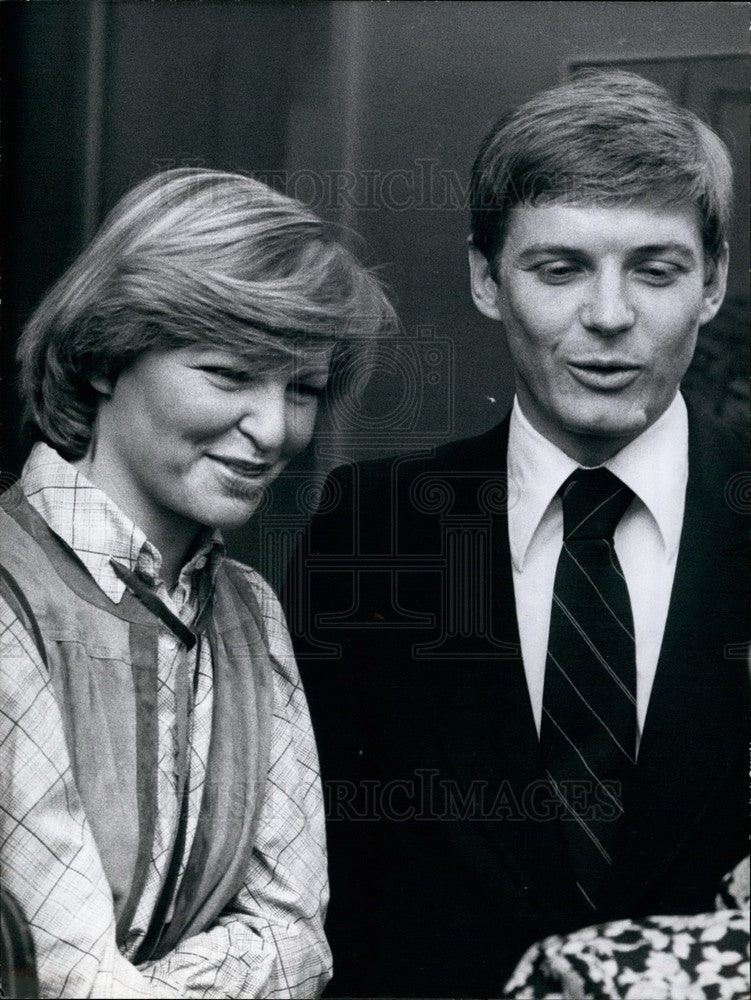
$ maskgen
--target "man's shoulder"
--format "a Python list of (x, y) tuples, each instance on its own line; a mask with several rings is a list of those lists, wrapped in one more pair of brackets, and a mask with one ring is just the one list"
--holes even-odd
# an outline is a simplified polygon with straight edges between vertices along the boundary
[(695, 478), (700, 476), (708, 481), (720, 479), (726, 480), (734, 475), (743, 476), (747, 483), (749, 469), (751, 462), (751, 445), (748, 432), (719, 419), (700, 404), (687, 399), (687, 405), (689, 425), (689, 473)]
[(422, 476), (479, 476), (505, 473), (509, 417), (479, 435), (448, 442), (436, 447), (427, 447), (423, 450), (395, 454), (387, 457), (350, 463), (334, 469), (329, 478), (329, 488), (356, 492), (361, 496), (377, 496), (394, 488), (409, 486)]

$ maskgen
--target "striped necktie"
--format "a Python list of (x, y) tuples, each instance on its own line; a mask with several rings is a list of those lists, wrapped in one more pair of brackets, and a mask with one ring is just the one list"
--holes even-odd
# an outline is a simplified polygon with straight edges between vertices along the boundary
[(624, 799), (635, 762), (636, 730), (636, 678), (634, 628), (627, 587), (613, 544), (613, 533), (634, 493), (607, 469), (577, 469), (561, 487), (564, 527), (563, 543), (555, 576), (545, 676), (541, 733), (541, 752), (554, 797), (558, 800), (562, 826), (579, 889), (595, 911), (599, 892), (611, 869), (623, 827)]

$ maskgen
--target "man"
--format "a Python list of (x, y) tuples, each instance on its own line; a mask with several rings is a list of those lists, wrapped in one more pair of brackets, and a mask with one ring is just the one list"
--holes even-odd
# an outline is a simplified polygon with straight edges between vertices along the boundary
[(731, 171), (720, 139), (657, 86), (631, 74), (601, 72), (542, 93), (503, 120), (483, 142), (472, 175), (471, 289), (476, 308), (504, 327), (517, 380), (513, 411), (503, 423), (478, 438), (449, 444), (429, 456), (403, 457), (336, 470), (291, 573), (287, 600), (293, 624), (304, 623), (297, 647), (317, 734), (328, 801), (332, 900), (329, 925), (338, 995), (497, 996), (524, 948), (541, 937), (619, 918), (709, 911), (721, 879), (746, 853), (745, 760), (748, 681), (743, 651), (747, 630), (746, 533), (732, 493), (746, 461), (734, 437), (686, 404), (678, 389), (693, 354), (698, 329), (718, 312), (725, 291)]

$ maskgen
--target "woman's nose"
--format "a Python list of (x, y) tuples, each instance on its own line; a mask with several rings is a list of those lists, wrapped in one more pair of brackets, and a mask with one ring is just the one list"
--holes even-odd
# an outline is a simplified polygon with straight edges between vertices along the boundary
[(603, 335), (612, 335), (630, 328), (635, 320), (635, 311), (630, 299), (626, 280), (620, 275), (606, 273), (596, 277), (588, 287), (586, 298), (582, 305), (581, 320), (585, 327)]
[(287, 415), (286, 382), (283, 386), (275, 380), (267, 380), (250, 387), (242, 393), (242, 410), (238, 423), (239, 430), (252, 440), (256, 448), (265, 453), (271, 453), (281, 451), (285, 442), (287, 429)]

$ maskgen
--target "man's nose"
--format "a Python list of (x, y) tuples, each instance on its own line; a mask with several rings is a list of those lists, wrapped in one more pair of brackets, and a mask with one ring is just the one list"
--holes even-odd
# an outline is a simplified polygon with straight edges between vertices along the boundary
[(242, 393), (242, 412), (238, 422), (238, 427), (243, 434), (251, 439), (258, 450), (263, 453), (271, 453), (281, 451), (286, 438), (287, 409), (286, 386), (274, 380), (253, 385)]
[(622, 276), (609, 273), (595, 276), (588, 288), (586, 297), (581, 307), (581, 321), (585, 327), (603, 335), (612, 335), (626, 330), (632, 326), (635, 320), (635, 310), (630, 299), (627, 281)]

